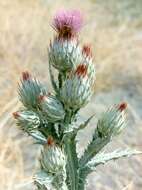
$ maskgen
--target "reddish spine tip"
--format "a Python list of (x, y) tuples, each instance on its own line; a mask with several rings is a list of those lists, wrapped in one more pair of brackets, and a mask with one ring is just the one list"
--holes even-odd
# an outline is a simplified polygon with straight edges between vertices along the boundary
[(49, 138), (48, 136), (47, 143), (49, 146), (55, 145), (54, 144), (54, 140), (52, 136), (50, 136)]
[(127, 103), (124, 102), (120, 104), (118, 108), (118, 110), (122, 111), (121, 112), (127, 108)]
[(87, 66), (83, 64), (79, 64), (81, 65), (78, 65), (77, 70), (76, 68), (75, 74), (77, 74), (79, 76), (85, 77), (87, 74)]
[(43, 95), (40, 95), (38, 98), (39, 103), (45, 100), (47, 97)]
[(13, 115), (14, 118), (16, 119), (20, 116), (18, 112), (14, 112)]
[(84, 45), (82, 49), (82, 53), (87, 57), (92, 57), (92, 52), (91, 45)]
[(31, 77), (31, 76), (28, 71), (26, 71), (22, 73), (22, 77), (23, 81), (26, 81), (30, 79)]

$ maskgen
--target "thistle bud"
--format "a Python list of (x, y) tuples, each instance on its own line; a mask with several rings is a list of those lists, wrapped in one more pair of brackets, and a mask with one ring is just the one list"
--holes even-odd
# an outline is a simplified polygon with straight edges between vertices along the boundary
[(50, 122), (53, 122), (58, 121), (64, 119), (65, 112), (62, 104), (57, 98), (51, 95), (47, 95), (49, 96), (39, 96), (39, 103), (42, 110), (45, 114), (47, 118)]
[(67, 40), (63, 40), (55, 39), (53, 43), (54, 44), (50, 44), (49, 55), (49, 60), (52, 65), (57, 69), (60, 71), (69, 71), (77, 65), (82, 59), (82, 53), (77, 41), (75, 40), (77, 39), (73, 39), (69, 41)]
[(125, 112), (127, 105), (126, 103), (122, 103), (122, 104), (115, 106), (114, 106), (111, 108), (106, 112), (105, 112), (99, 120), (97, 125), (97, 129), (100, 135), (105, 137), (108, 136), (115, 136), (119, 134), (125, 126), (126, 125), (125, 120)]
[(40, 124), (40, 120), (37, 114), (32, 111), (28, 111), (26, 110), (24, 111), (20, 111), (13, 113), (14, 118), (17, 120), (17, 123), (24, 131), (29, 132), (33, 130), (38, 128)]
[(67, 11), (64, 10), (60, 11), (55, 15), (53, 22), (53, 27), (57, 33), (57, 36), (53, 42), (53, 44), (50, 44), (49, 55), (49, 59), (52, 65), (57, 69), (61, 71), (69, 71), (78, 63), (80, 63), (80, 61), (82, 58), (82, 53), (80, 48), (78, 45), (77, 37), (77, 33), (79, 32), (82, 26), (82, 17), (80, 12), (75, 10), (71, 11)]
[(61, 94), (60, 92), (61, 98), (64, 104), (67, 109), (70, 108), (75, 110), (80, 108), (87, 104), (89, 101), (93, 92), (92, 86), (90, 83), (90, 79), (87, 72), (88, 72), (87, 67), (86, 65), (80, 64), (75, 71), (76, 72), (71, 73), (71, 74), (68, 79), (66, 79), (64, 84), (61, 90)]
[(35, 109), (37, 107), (38, 103), (38, 99), (39, 95), (46, 95), (47, 93), (44, 87), (43, 86), (37, 79), (33, 78), (32, 77), (28, 72), (23, 72), (22, 76), (21, 83), (19, 86), (19, 93), (20, 99), (24, 106), (30, 109)]
[(52, 138), (53, 137), (49, 137), (46, 145), (44, 145), (44, 147), (41, 153), (41, 158), (40, 160), (42, 168), (46, 171), (54, 174), (55, 173), (65, 168), (66, 162), (65, 156), (63, 152), (60, 147), (59, 147), (56, 145), (55, 144)]

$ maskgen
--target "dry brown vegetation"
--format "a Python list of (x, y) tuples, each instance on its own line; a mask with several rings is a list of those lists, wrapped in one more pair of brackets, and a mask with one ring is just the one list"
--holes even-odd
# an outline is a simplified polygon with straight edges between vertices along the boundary
[[(14, 190), (31, 189), (31, 176), (34, 171), (35, 165), (35, 158), (37, 154), (35, 150), (36, 145), (32, 145), (32, 141), (22, 134), (15, 126), (11, 113), (17, 109), (18, 105), (16, 96), (17, 82), (19, 78), (20, 74), (23, 70), (29, 70), (35, 74), (49, 85), (47, 51), (48, 44), (53, 35), (52, 27), (50, 27), (51, 19), (56, 10), (63, 8), (76, 8), (76, 5), (83, 12), (86, 19), (84, 28), (81, 34), (81, 43), (89, 42), (93, 46), (97, 75), (95, 90), (96, 97), (92, 99), (97, 105), (88, 104), (90, 105), (82, 112), (90, 114), (95, 111), (99, 114), (107, 106), (120, 100), (125, 99), (129, 101), (129, 126), (122, 138), (114, 143), (116, 147), (120, 145), (129, 145), (135, 148), (142, 150), (142, 141), (141, 137), (142, 131), (141, 125), (142, 109), (142, 52), (142, 0), (95, 0), (73, 0), (69, 1), (63, 0), (1, 0), (0, 3), (0, 108), (0, 190)], [(107, 165), (105, 169), (100, 167), (100, 172), (92, 174), (89, 179), (88, 190), (92, 190), (96, 188), (99, 190), (142, 190), (142, 184), (141, 180), (142, 176), (142, 160), (139, 156), (126, 161), (120, 161), (116, 164)], [(82, 141), (91, 134), (91, 129), (89, 134), (83, 136)]]

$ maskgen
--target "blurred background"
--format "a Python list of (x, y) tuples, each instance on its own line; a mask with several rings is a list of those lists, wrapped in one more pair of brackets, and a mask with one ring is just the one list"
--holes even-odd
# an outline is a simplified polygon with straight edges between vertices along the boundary
[[(62, 0), (0, 0), (0, 190), (29, 190), (33, 189), (32, 180), (32, 176), (35, 170), (39, 147), (33, 143), (31, 139), (17, 129), (11, 113), (17, 110), (19, 106), (17, 98), (17, 85), (22, 71), (27, 70), (34, 74), (46, 84), (51, 89), (48, 70), (48, 64), (47, 49), (50, 41), (54, 35), (51, 25), (51, 21), (54, 14), (58, 9), (65, 8), (78, 8), (83, 12), (85, 20), (84, 27), (80, 35), (80, 39), (81, 43), (91, 43), (93, 49), (97, 73), (97, 77), (94, 96), (91, 103), (81, 111), (85, 118), (95, 112), (96, 117), (89, 127), (79, 135), (80, 142), (78, 147), (81, 152), (86, 144), (95, 126), (96, 118), (110, 105), (124, 101), (128, 102), (128, 125), (124, 132), (108, 146), (108, 150), (121, 147), (131, 147), (135, 149), (142, 150), (142, 0), (69, 0), (71, 1)], [(98, 167), (98, 170), (89, 176), (88, 181), (87, 190), (142, 190), (142, 156), (135, 156), (128, 159), (123, 159), (116, 162), (112, 162), (104, 166)]]

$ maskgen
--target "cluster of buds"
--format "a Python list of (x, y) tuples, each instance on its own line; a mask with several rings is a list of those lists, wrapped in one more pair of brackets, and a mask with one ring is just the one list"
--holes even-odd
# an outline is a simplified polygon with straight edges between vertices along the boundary
[[(14, 113), (13, 116), (17, 121), (17, 125), (35, 139), (37, 143), (41, 144), (42, 148), (39, 162), (40, 166), (34, 180), (38, 190), (85, 190), (85, 182), (88, 174), (91, 173), (96, 166), (110, 160), (114, 160), (123, 157), (139, 153), (136, 151), (117, 151), (110, 154), (104, 154), (97, 155), (102, 148), (109, 143), (113, 136), (118, 135), (125, 126), (125, 112), (127, 105), (124, 103), (114, 106), (104, 113), (98, 121), (96, 129), (94, 131), (92, 140), (88, 144), (81, 157), (79, 158), (76, 150), (77, 140), (76, 138), (78, 131), (84, 129), (92, 118), (92, 116), (84, 122), (80, 124), (77, 115), (78, 111), (89, 102), (92, 95), (95, 81), (95, 67), (91, 47), (90, 45), (85, 45), (81, 46), (78, 39), (78, 34), (82, 26), (82, 15), (77, 11), (61, 11), (54, 18), (52, 25), (56, 32), (56, 35), (53, 41), (50, 45), (48, 53), (49, 55), (49, 70), (53, 87), (55, 91), (53, 94), (50, 94), (37, 79), (33, 78), (28, 72), (24, 72), (19, 87), (19, 94), (23, 107), (20, 111)], [(58, 77), (53, 77), (52, 68), (56, 69)]]
[(93, 61), (92, 51), (90, 45), (85, 45), (81, 47), (78, 40), (78, 33), (82, 26), (82, 15), (77, 11), (64, 11), (57, 14), (54, 19), (53, 26), (57, 33), (54, 41), (50, 44), (49, 53), (49, 60), (51, 64), (61, 73), (67, 73), (65, 78), (63, 82), (62, 88), (60, 90), (60, 95), (61, 99), (64, 104), (66, 109), (70, 109), (77, 110), (87, 104), (93, 92), (93, 88), (95, 80), (95, 67)]

